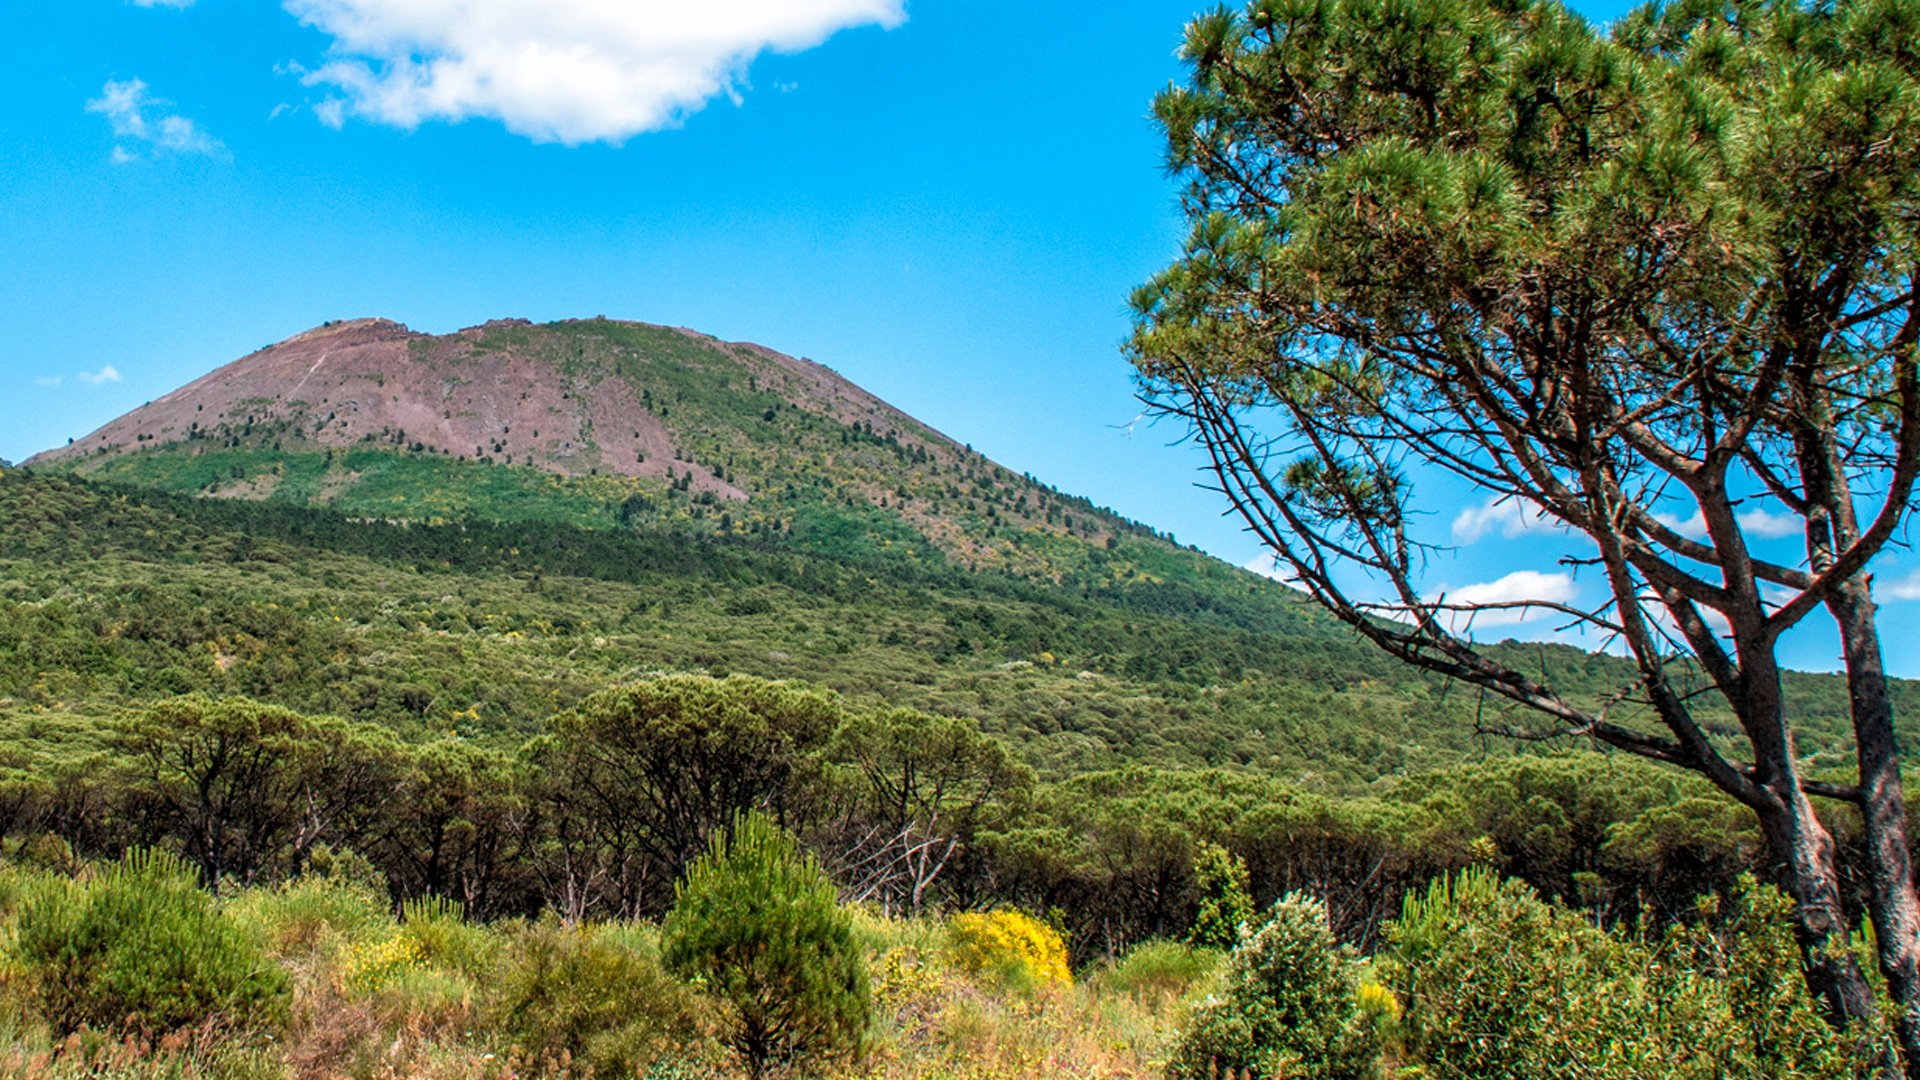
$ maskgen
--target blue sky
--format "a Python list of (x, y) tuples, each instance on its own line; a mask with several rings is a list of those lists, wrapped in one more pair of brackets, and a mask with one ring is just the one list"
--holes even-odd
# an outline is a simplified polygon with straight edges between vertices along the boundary
[[(621, 0), (66, 0), (0, 5), (0, 35), (14, 44), (0, 81), (0, 386), (9, 406), (0, 456), (13, 461), (66, 441), (231, 359), (329, 319), (382, 315), (436, 333), (500, 317), (550, 319), (601, 314), (685, 326), (814, 358), (991, 457), (1243, 564), (1259, 553), (1213, 494), (1196, 488), (1198, 460), (1170, 428), (1143, 425), (1122, 358), (1127, 291), (1175, 255), (1182, 231), (1147, 111), (1151, 94), (1180, 73), (1172, 53), (1196, 0), (1122, 0), (1102, 6), (1039, 0), (712, 0), (700, 5)], [(1473, 494), (1438, 482), (1428, 486), (1434, 538), (1460, 545), (1432, 568), (1435, 586), (1487, 585), (1519, 570), (1552, 575), (1559, 540), (1499, 517), (1480, 524)], [(1920, 654), (1897, 645), (1920, 627), (1920, 559), (1883, 567), (1891, 658), (1899, 671), (1920, 677)], [(1832, 667), (1834, 644), (1815, 633), (1790, 643), (1797, 665)], [(1622, 7), (1584, 4), (1589, 18), (1612, 18)]]

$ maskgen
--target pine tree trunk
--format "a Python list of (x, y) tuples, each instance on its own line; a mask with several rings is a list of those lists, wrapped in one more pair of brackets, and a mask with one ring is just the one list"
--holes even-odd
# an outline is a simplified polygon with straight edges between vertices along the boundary
[(1776, 862), (1775, 883), (1794, 903), (1794, 929), (1809, 990), (1822, 1002), (1827, 1018), (1838, 1030), (1870, 1019), (1875, 1011), (1872, 991), (1850, 948), (1847, 922), (1841, 902), (1832, 836), (1815, 815), (1809, 799), (1796, 787), (1780, 792), (1777, 804), (1755, 810)]
[(1754, 609), (1733, 620), (1742, 677), (1733, 700), (1754, 753), (1753, 785), (1742, 798), (1754, 810), (1773, 857), (1776, 883), (1794, 903), (1794, 926), (1809, 990), (1822, 1001), (1828, 1020), (1839, 1030), (1871, 1019), (1876, 1011), (1873, 993), (1850, 946), (1849, 926), (1841, 900), (1835, 843), (1802, 787), (1793, 735), (1786, 721), (1786, 707), (1772, 639), (1765, 632)]
[(1892, 708), (1874, 615), (1875, 606), (1863, 582), (1841, 590), (1828, 604), (1840, 627), (1845, 653), (1858, 760), (1870, 891), (1869, 908), (1877, 941), (1877, 962), (1898, 1009), (1895, 1022), (1907, 1078), (1920, 1080), (1920, 900), (1915, 891)]

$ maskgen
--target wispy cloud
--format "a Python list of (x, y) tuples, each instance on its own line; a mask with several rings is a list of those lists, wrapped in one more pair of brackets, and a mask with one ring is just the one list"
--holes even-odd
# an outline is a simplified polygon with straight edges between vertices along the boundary
[[(1773, 539), (1799, 535), (1805, 530), (1801, 519), (1791, 514), (1772, 512), (1764, 508), (1757, 508), (1736, 514), (1736, 521), (1751, 538)], [(1684, 519), (1672, 514), (1655, 514), (1656, 519), (1683, 536), (1696, 540), (1706, 540), (1709, 534), (1702, 511), (1696, 509), (1691, 517)]]
[(1566, 527), (1555, 519), (1546, 517), (1543, 509), (1529, 500), (1507, 496), (1492, 496), (1485, 503), (1462, 509), (1452, 522), (1452, 535), (1456, 542), (1466, 544), (1477, 542), (1496, 530), (1504, 537), (1511, 539), (1530, 534), (1562, 530)]
[[(115, 135), (140, 142), (158, 152), (220, 156), (225, 147), (192, 120), (167, 110), (169, 102), (151, 95), (144, 80), (133, 79), (125, 81), (110, 80), (105, 83), (100, 97), (89, 101), (86, 110), (106, 117)], [(113, 149), (113, 159), (117, 164), (135, 160), (139, 155), (120, 144)]]
[[(1578, 597), (1578, 586), (1569, 573), (1520, 570), (1491, 581), (1463, 586), (1442, 588), (1425, 598), (1430, 602), (1442, 602), (1449, 605), (1478, 605), (1513, 603), (1529, 601), (1564, 604), (1572, 603)], [(1457, 633), (1469, 627), (1482, 628), (1514, 625), (1555, 614), (1549, 609), (1512, 607), (1474, 612), (1457, 612), (1449, 616)]]
[(348, 113), (409, 130), (429, 120), (496, 119), (510, 131), (540, 142), (617, 144), (639, 133), (664, 128), (718, 96), (737, 98), (750, 62), (762, 52), (795, 52), (814, 47), (839, 30), (863, 25), (897, 26), (906, 19), (905, 0), (733, 0), (698, 5), (669, 0), (284, 0), (284, 6), (303, 22), (333, 37), (331, 62), (303, 75), (306, 84), (335, 87), (342, 96), (315, 107), (322, 122), (338, 127)]
[(81, 381), (97, 386), (105, 383), (121, 381), (121, 375), (111, 364), (103, 366), (98, 372), (80, 372), (76, 377)]
[(1242, 565), (1243, 569), (1273, 580), (1286, 580), (1287, 574), (1280, 569), (1276, 556), (1270, 550), (1254, 556)]
[(1708, 534), (1703, 512), (1696, 510), (1691, 517), (1684, 519), (1670, 513), (1657, 513), (1653, 515), (1657, 521), (1683, 536), (1695, 540), (1705, 539)]
[(1920, 569), (1916, 569), (1905, 576), (1882, 583), (1876, 591), (1882, 600), (1920, 600)]
[(144, 8), (165, 7), (165, 8), (182, 9), (193, 6), (196, 0), (128, 0), (132, 5)]
[(1805, 528), (1802, 519), (1790, 514), (1776, 514), (1762, 508), (1739, 513), (1737, 520), (1750, 535), (1763, 538), (1779, 538), (1802, 535)]
[(42, 377), (34, 379), (36, 385), (46, 387), (58, 386), (63, 380), (63, 376), (55, 375), (56, 376)]

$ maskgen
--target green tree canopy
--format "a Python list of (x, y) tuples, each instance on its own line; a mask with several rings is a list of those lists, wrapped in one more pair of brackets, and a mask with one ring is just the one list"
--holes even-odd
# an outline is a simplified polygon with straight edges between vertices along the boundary
[(816, 768), (818, 752), (840, 724), (843, 710), (831, 692), (746, 676), (675, 675), (643, 680), (594, 695), (556, 719), (549, 779), (564, 807), (597, 842), (601, 876), (612, 877), (622, 908), (648, 907), (737, 813), (754, 809), (784, 816), (796, 775)]
[[(1909, 517), (1920, 460), (1920, 293), (1915, 287), (1920, 148), (1920, 4), (1912, 0), (1695, 0), (1641, 9), (1602, 34), (1552, 0), (1259, 0), (1194, 20), (1184, 48), (1193, 75), (1155, 102), (1193, 227), (1184, 257), (1138, 292), (1132, 356), (1154, 403), (1193, 425), (1234, 505), (1308, 593), (1377, 645), (1408, 662), (1470, 682), (1545, 719), (1503, 729), (1526, 739), (1576, 734), (1697, 771), (1755, 813), (1795, 912), (1809, 980), (1837, 1023), (1870, 1015), (1870, 992), (1847, 947), (1832, 837), (1813, 812), (1810, 794), (1855, 801), (1863, 812), (1880, 963), (1900, 1003), (1910, 1075), (1920, 1076), (1920, 905), (1914, 897), (1890, 705), (1867, 567)], [(1436, 469), (1569, 530), (1568, 558), (1604, 581), (1599, 600), (1459, 603), (1427, 590), (1414, 488)], [(1844, 641), (1859, 783), (1821, 783), (1801, 774), (1775, 649), (1781, 635), (1824, 608)], [(1473, 642), (1473, 616), (1512, 606), (1551, 610), (1630, 651), (1636, 678), (1597, 700), (1567, 694)], [(1805, 538), (1801, 558), (1769, 560), (1756, 549), (1755, 510), (1791, 520)], [(1712, 695), (1735, 715), (1739, 738), (1719, 736), (1700, 721), (1701, 701)], [(1705, 535), (1671, 524), (1697, 516)]]
[(172, 839), (182, 847), (208, 886), (218, 889), (227, 877), (249, 882), (276, 857), (291, 860), (285, 871), (298, 872), (313, 846), (353, 827), (354, 819), (374, 813), (400, 787), (402, 750), (396, 738), (381, 728), (299, 713), (239, 697), (216, 699), (192, 693), (120, 716), (107, 741), (121, 755), (131, 812), (149, 843)]
[(874, 900), (918, 914), (934, 882), (950, 865), (965, 858), (981, 827), (1002, 823), (1011, 808), (1025, 799), (1035, 781), (1031, 770), (1014, 759), (1003, 743), (981, 732), (976, 721), (952, 717), (937, 717), (909, 709), (892, 709), (852, 716), (838, 731), (828, 749), (829, 759), (841, 768), (852, 793), (839, 820), (831, 823), (836, 847), (841, 853), (838, 877), (847, 883), (852, 900)]

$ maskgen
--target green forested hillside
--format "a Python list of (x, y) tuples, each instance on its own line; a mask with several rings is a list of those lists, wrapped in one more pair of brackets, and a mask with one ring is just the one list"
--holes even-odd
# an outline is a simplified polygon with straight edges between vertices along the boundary
[[(1206, 591), (1206, 583), (1114, 579), (1056, 586), (993, 574), (826, 557), (748, 544), (542, 524), (405, 526), (357, 522), (337, 513), (126, 491), (15, 470), (0, 474), (0, 686), (11, 707), (103, 715), (118, 707), (185, 691), (237, 693), (302, 709), (376, 721), (408, 734), (456, 733), (485, 740), (522, 739), (589, 692), (655, 670), (694, 670), (806, 679), (864, 703), (901, 705), (975, 719), (1052, 775), (1133, 762), (1244, 767), (1347, 785), (1476, 753), (1460, 705), (1365, 650), (1272, 585)], [(1096, 557), (1120, 565), (1166, 553), (1121, 545)]]
[[(1167, 582), (1075, 588), (1006, 575), (811, 555), (772, 545), (539, 523), (404, 526), (357, 521), (333, 511), (169, 495), (14, 469), (0, 472), (0, 799), (15, 829), (53, 829), (82, 851), (165, 839), (172, 817), (118, 801), (155, 783), (121, 775), (132, 749), (190, 738), (149, 711), (190, 694), (234, 697), (345, 721), (405, 797), (328, 836), (376, 855), (399, 890), (440, 889), (412, 854), (419, 814), (452, 814), (470, 829), (500, 828), (481, 911), (525, 911), (553, 901), (530, 868), (556, 819), (526, 810), (560, 794), (546, 741), (589, 695), (670, 671), (791, 679), (833, 691), (849, 718), (903, 708), (959, 719), (1033, 770), (978, 827), (942, 887), (962, 903), (997, 897), (1064, 913), (1081, 956), (1184, 930), (1194, 902), (1188, 875), (1201, 842), (1225, 843), (1248, 859), (1260, 897), (1308, 886), (1333, 899), (1339, 925), (1364, 938), (1409, 885), (1471, 861), (1493, 861), (1561, 896), (1587, 889), (1625, 913), (1656, 900), (1677, 910), (1696, 889), (1731, 880), (1757, 850), (1740, 815), (1681, 774), (1630, 761), (1516, 757), (1514, 747), (1473, 734), (1478, 702), (1392, 665), (1271, 588), (1210, 594)], [(814, 789), (810, 766), (783, 780), (831, 849), (838, 787)], [(1600, 693), (1612, 666), (1571, 649), (1533, 650), (1546, 669)], [(252, 857), (269, 877), (297, 866), (266, 850)], [(1808, 701), (1828, 703), (1834, 680), (1807, 680)], [(850, 762), (816, 735), (803, 754)], [(292, 771), (308, 759), (283, 748)]]
[[(1697, 916), (1702, 894), (1735, 895), (1764, 852), (1747, 814), (1683, 772), (1564, 747), (1522, 748), (1475, 734), (1483, 703), (1390, 664), (1278, 589), (1156, 543), (1089, 546), (1087, 576), (1049, 578), (879, 557), (809, 552), (770, 538), (726, 538), (546, 522), (395, 523), (268, 501), (208, 499), (13, 468), (0, 471), (0, 856), (62, 874), (148, 846), (175, 852), (244, 906), (350, 879), (400, 905), (426, 934), (446, 897), (514, 948), (541, 948), (560, 923), (514, 921), (544, 911), (579, 920), (652, 917), (667, 909), (687, 854), (740, 807), (774, 810), (847, 894), (894, 912), (1016, 907), (1047, 914), (1081, 972), (1188, 935), (1218, 889), (1201, 867), (1224, 856), (1239, 860), (1253, 904), (1302, 890), (1324, 901), (1332, 931), (1367, 950), (1380, 946), (1409, 892), (1465, 867), (1492, 866), (1627, 936)], [(1622, 678), (1619, 662), (1565, 648), (1503, 645), (1572, 692), (1599, 696)], [(1793, 684), (1809, 723), (1808, 753), (1844, 753), (1844, 685), (1808, 675)], [(482, 1024), (460, 1015), (443, 1039), (524, 1039), (489, 1010)], [(1826, 816), (1844, 846), (1860, 843), (1851, 810), (1834, 805)], [(906, 856), (931, 845), (948, 856), (916, 871)], [(485, 996), (483, 1010), (517, 1009), (510, 989)], [(585, 977), (566, 967), (549, 981), (575, 994)], [(611, 933), (653, 934), (643, 923), (600, 923)], [(327, 1040), (300, 1027), (303, 1048)]]
[[(1508, 749), (1473, 736), (1480, 701), (1390, 663), (1275, 585), (1162, 545), (1125, 542), (1088, 551), (1085, 574), (1049, 581), (921, 563), (808, 553), (780, 544), (532, 522), (395, 525), (280, 504), (186, 498), (10, 469), (0, 478), (0, 691), (12, 706), (96, 715), (173, 692), (241, 693), (301, 709), (378, 721), (404, 733), (453, 732), (484, 739), (525, 737), (588, 692), (654, 670), (693, 670), (805, 679), (870, 704), (894, 704), (975, 719), (1050, 776), (1131, 763), (1229, 766), (1345, 787)], [(1625, 678), (1619, 662), (1563, 647), (1507, 646), (1571, 692), (1600, 697)], [(1835, 755), (1846, 752), (1843, 685), (1811, 675), (1793, 681), (1810, 736), (1804, 752)]]

